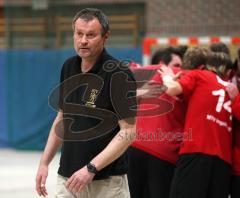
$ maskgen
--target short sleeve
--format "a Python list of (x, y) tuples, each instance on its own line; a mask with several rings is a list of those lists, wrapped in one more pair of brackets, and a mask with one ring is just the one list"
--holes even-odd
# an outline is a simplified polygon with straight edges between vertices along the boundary
[(117, 114), (119, 120), (135, 117), (137, 113), (137, 106), (136, 89), (137, 87), (135, 79), (133, 76), (133, 74), (130, 70), (126, 70), (124, 71), (119, 71), (113, 74), (111, 82), (111, 98), (115, 113)]
[(182, 87), (183, 91), (183, 95), (186, 97), (189, 97), (192, 93), (196, 86), (197, 80), (197, 72), (195, 71), (190, 71), (186, 73), (178, 80), (178, 81)]

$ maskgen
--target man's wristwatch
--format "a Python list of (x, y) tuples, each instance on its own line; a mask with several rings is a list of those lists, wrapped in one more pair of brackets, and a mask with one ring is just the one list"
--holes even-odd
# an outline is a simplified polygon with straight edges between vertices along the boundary
[(97, 170), (95, 166), (95, 165), (90, 162), (90, 163), (87, 164), (87, 168), (88, 172), (92, 173), (97, 174), (98, 171)]

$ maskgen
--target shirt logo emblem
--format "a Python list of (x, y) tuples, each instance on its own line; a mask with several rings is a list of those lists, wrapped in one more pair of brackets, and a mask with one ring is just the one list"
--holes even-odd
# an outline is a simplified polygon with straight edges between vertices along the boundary
[(85, 105), (88, 107), (96, 108), (94, 107), (96, 107), (95, 103), (97, 99), (98, 93), (99, 95), (99, 90), (95, 89), (92, 89), (90, 93), (89, 99), (87, 101)]

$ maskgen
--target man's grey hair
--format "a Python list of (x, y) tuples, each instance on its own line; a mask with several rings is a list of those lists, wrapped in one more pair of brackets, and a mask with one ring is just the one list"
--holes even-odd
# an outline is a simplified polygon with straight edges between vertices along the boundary
[(81, 10), (74, 16), (72, 24), (73, 30), (75, 30), (75, 24), (76, 20), (80, 18), (81, 19), (85, 20), (87, 22), (92, 20), (96, 18), (97, 18), (100, 24), (101, 24), (102, 30), (102, 36), (104, 36), (109, 30), (109, 22), (107, 17), (101, 10), (94, 8), (86, 8)]

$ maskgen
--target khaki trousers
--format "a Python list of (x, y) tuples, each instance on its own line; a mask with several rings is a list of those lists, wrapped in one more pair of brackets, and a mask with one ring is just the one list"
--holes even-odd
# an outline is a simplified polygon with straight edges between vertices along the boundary
[(94, 180), (83, 189), (80, 193), (74, 194), (73, 194), (66, 189), (64, 185), (67, 179), (67, 178), (58, 175), (57, 182), (57, 187), (56, 191), (55, 198), (130, 198), (130, 196), (127, 177), (126, 175), (115, 176), (111, 176), (107, 179), (99, 180)]

